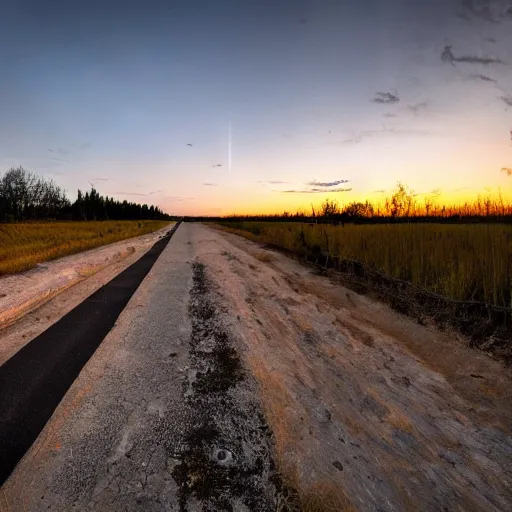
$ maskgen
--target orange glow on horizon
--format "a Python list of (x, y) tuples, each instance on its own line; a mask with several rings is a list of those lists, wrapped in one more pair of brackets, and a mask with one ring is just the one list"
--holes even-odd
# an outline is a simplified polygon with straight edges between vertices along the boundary
[[(309, 215), (313, 206), (317, 211), (326, 199), (337, 202), (341, 208), (354, 202), (371, 203), (376, 211), (380, 209), (381, 213), (385, 209), (386, 199), (390, 199), (395, 189), (390, 189), (380, 194), (332, 193), (296, 194), (292, 193), (276, 192), (261, 195), (240, 193), (235, 195), (215, 197), (207, 197), (198, 209), (196, 205), (184, 206), (175, 210), (183, 210), (183, 215), (198, 216), (262, 215), (303, 212)], [(476, 206), (489, 199), (492, 203), (512, 206), (512, 180), (509, 189), (485, 189), (478, 191), (469, 188), (446, 192), (417, 194), (414, 198), (417, 209), (423, 211), (427, 202), (438, 210), (447, 207)], [(173, 215), (173, 208), (177, 205), (164, 205), (164, 210)], [(223, 204), (230, 204), (230, 207), (222, 207)]]

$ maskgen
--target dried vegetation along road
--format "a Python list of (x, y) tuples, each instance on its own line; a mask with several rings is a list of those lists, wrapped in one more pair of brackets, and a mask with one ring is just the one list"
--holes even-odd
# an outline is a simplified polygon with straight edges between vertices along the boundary
[[(512, 439), (511, 372), (500, 363), (466, 347), (454, 337), (420, 326), (367, 297), (360, 296), (336, 284), (333, 277), (315, 275), (311, 268), (236, 236), (201, 225), (183, 223), (90, 362), (86, 366), (27, 455), (3, 488), (0, 503), (12, 510), (68, 509), (117, 510), (272, 510), (286, 502), (320, 503), (366, 511), (430, 510), (510, 510), (512, 503)], [(286, 483), (298, 493), (283, 492), (275, 471), (276, 464)]]

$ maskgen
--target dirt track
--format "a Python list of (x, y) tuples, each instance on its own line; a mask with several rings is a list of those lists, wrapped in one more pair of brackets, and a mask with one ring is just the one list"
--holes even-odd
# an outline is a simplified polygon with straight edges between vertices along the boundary
[[(80, 375), (42, 435), (4, 488), (6, 503), (17, 503), (23, 495), (23, 510), (37, 510), (43, 495), (46, 503), (106, 510), (108, 502), (126, 505), (152, 495), (152, 510), (163, 510), (158, 501), (177, 491), (166, 455), (159, 447), (151, 467), (142, 464), (154, 440), (148, 420), (151, 414), (171, 419), (171, 427), (184, 414), (189, 392), (198, 393), (197, 376), (208, 375), (207, 365), (194, 358), (193, 316), (187, 306), (193, 285), (192, 265), (203, 265), (217, 319), (248, 370), (256, 377), (268, 423), (273, 431), (277, 461), (287, 479), (303, 491), (347, 497), (356, 510), (510, 510), (512, 503), (512, 411), (510, 370), (451, 337), (420, 326), (366, 297), (359, 296), (283, 255), (265, 250), (246, 240), (204, 226), (183, 225), (94, 357)], [(183, 510), (202, 510), (197, 492), (191, 489)], [(177, 442), (188, 427), (186, 421), (178, 429), (168, 428), (164, 434)], [(146, 487), (141, 489), (135, 484), (142, 477), (132, 467), (138, 460)], [(249, 378), (244, 394), (253, 393)], [(131, 448), (132, 459), (124, 461)], [(184, 464), (178, 456), (173, 464)]]

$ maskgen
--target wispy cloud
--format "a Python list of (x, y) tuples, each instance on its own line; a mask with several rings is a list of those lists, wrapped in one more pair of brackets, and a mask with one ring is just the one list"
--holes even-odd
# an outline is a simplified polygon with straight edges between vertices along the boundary
[(275, 185), (278, 184), (286, 184), (290, 183), (286, 181), (275, 180), (272, 180), (268, 181), (257, 181), (254, 183), (265, 184)]
[(174, 196), (173, 196), (164, 196), (164, 200), (176, 201), (180, 202), (180, 201), (196, 199), (195, 198), (195, 197)]
[(145, 192), (112, 192), (112, 194), (115, 194), (121, 196), (145, 196), (149, 195)]
[(145, 196), (152, 195), (163, 192), (162, 188), (161, 190), (160, 188), (159, 190), (147, 192), (143, 193), (144, 192), (114, 192), (114, 194), (124, 195), (135, 196)]
[(219, 185), (216, 183), (212, 183), (206, 182), (202, 184), (205, 186), (215, 186)]
[(471, 55), (463, 56), (459, 57), (455, 57), (452, 50), (452, 46), (448, 44), (444, 49), (441, 55), (441, 61), (452, 63), (450, 64), (455, 65), (456, 62), (460, 63), (477, 64), (483, 65), (500, 64), (504, 62), (497, 58), (487, 57), (482, 57)]
[(71, 147), (79, 149), (87, 149), (91, 147), (91, 143), (87, 142), (82, 142), (84, 143), (71, 144)]
[(482, 81), (486, 82), (490, 82), (492, 83), (497, 84), (497, 81), (494, 79), (485, 75), (479, 74), (471, 76), (473, 79)]
[(373, 194), (383, 194), (387, 191), (383, 189), (379, 189), (381, 190), (377, 190), (370, 192)]
[(70, 151), (66, 150), (62, 148), (54, 149), (48, 148), (47, 151), (53, 153), (57, 153), (65, 156), (70, 154)]
[(56, 161), (69, 163), (69, 160), (55, 157), (50, 157), (50, 159)]
[(496, 23), (503, 19), (509, 18), (512, 14), (512, 2), (509, 0), (463, 0), (462, 3), (463, 13), (467, 19), (474, 18), (479, 18), (487, 21)]
[(430, 191), (426, 192), (414, 193), (413, 195), (414, 197), (423, 196), (430, 196), (430, 199), (436, 198), (440, 196), (441, 196), (442, 192), (440, 188), (435, 188)]
[(509, 106), (512, 107), (512, 96), (503, 96), (499, 98)]
[(325, 189), (311, 188), (313, 189), (297, 190), (291, 190), (277, 191), (280, 192), (290, 194), (305, 194), (326, 193), (335, 193), (348, 192), (352, 190), (352, 188), (341, 188), (331, 189), (327, 190)]
[(350, 182), (349, 181), (349, 180), (340, 179), (342, 180), (337, 180), (330, 182), (319, 182), (315, 180), (305, 183), (310, 186), (325, 187), (331, 187)]
[(423, 101), (418, 103), (410, 105), (407, 106), (407, 109), (411, 111), (414, 115), (418, 115), (423, 111), (428, 108), (429, 103), (427, 102), (429, 101)]
[(117, 192), (116, 192), (111, 193), (117, 195), (132, 196), (144, 196), (148, 195), (147, 193), (129, 192), (119, 191)]
[(350, 138), (341, 141), (341, 143), (346, 144), (356, 144), (361, 143), (364, 139), (376, 137), (389, 136), (424, 136), (431, 135), (431, 132), (422, 129), (418, 129), (394, 128), (395, 127), (388, 128), (387, 126), (383, 125), (382, 129), (378, 130), (366, 130), (354, 135)]
[(377, 92), (375, 98), (372, 99), (372, 102), (382, 104), (393, 104), (397, 103), (401, 100), (400, 99), (397, 95), (390, 92)]

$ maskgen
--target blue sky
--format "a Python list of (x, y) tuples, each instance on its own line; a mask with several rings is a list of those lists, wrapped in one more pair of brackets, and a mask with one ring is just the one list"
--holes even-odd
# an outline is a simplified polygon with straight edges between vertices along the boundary
[[(0, 25), (0, 64), (2, 71), (0, 95), (0, 172), (16, 164), (53, 178), (74, 196), (77, 188), (86, 189), (93, 183), (104, 194), (158, 205), (173, 214), (205, 214), (290, 209), (335, 196), (342, 202), (371, 196), (379, 190), (390, 190), (400, 179), (422, 194), (440, 188), (446, 195), (474, 194), (485, 188), (510, 190), (512, 182), (499, 168), (512, 166), (512, 2), (508, 0), (358, 1), (161, 1), (93, 2), (17, 0), (3, 4)], [(341, 187), (316, 187), (307, 184), (347, 180)], [(231, 127), (231, 167), (228, 155), (229, 123)]]

